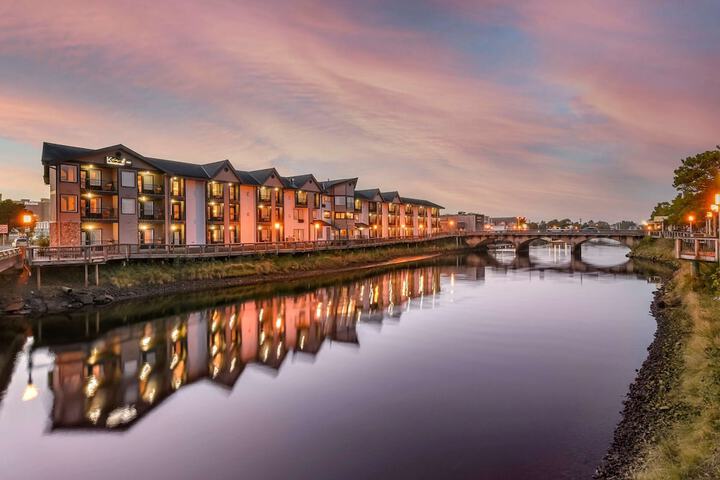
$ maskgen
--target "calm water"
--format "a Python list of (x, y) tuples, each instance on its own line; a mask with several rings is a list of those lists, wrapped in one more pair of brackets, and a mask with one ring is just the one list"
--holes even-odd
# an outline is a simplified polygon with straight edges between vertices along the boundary
[(627, 388), (644, 358), (656, 325), (648, 312), (654, 286), (633, 270), (620, 247), (594, 246), (585, 249), (582, 262), (571, 260), (567, 252), (546, 247), (533, 249), (529, 259), (517, 260), (510, 256), (453, 258), (335, 282), (330, 286), (296, 285), (286, 294), (227, 292), (182, 297), (88, 313), (69, 320), (44, 319), (20, 353), (0, 407), (0, 477), (4, 479), (246, 478), (279, 479), (413, 478), (538, 479), (589, 478), (609, 446)]

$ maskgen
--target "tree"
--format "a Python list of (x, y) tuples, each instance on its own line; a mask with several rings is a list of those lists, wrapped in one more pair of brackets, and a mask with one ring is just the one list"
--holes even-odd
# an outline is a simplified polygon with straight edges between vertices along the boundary
[(15, 227), (22, 226), (22, 222), (21, 215), (25, 210), (23, 205), (11, 200), (4, 200), (0, 202), (0, 224), (8, 224), (10, 229)]
[(720, 171), (720, 146), (716, 146), (716, 150), (710, 150), (682, 160), (681, 164), (674, 172), (673, 185), (679, 193), (673, 201), (668, 212), (672, 223), (682, 223), (684, 218), (689, 214), (702, 215), (714, 201), (715, 192), (720, 192), (720, 186), (718, 182)]

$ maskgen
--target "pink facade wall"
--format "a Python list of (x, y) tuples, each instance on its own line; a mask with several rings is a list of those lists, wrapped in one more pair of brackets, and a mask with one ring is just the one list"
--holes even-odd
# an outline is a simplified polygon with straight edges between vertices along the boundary
[(201, 245), (206, 243), (206, 182), (201, 180), (186, 179), (185, 188), (186, 228), (186, 243), (189, 245)]
[(256, 187), (251, 185), (240, 185), (240, 213), (241, 217), (240, 224), (240, 241), (243, 243), (255, 243), (256, 239), (256, 225), (255, 221), (256, 207)]

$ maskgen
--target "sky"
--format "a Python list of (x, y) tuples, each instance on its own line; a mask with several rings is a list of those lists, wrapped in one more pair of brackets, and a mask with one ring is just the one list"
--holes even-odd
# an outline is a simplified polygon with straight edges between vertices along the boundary
[(201, 164), (227, 158), (242, 171), (274, 166), (284, 175), (314, 173), (319, 180), (359, 176), (358, 188), (397, 190), (404, 196), (434, 200), (451, 212), (462, 210), (497, 216), (525, 215), (530, 218), (645, 219), (655, 202), (672, 198), (672, 172), (682, 158), (714, 148), (720, 141), (720, 2), (715, 0), (582, 1), (406, 0), (402, 1), (218, 0), (91, 1), (0, 0), (0, 192), (4, 198), (47, 198), (40, 161), (42, 141), (94, 148), (121, 143), (145, 155)]

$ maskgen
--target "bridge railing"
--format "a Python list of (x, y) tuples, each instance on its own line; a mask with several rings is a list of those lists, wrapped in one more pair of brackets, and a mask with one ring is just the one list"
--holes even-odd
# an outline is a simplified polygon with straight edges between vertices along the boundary
[(457, 235), (468, 236), (499, 236), (510, 235), (533, 236), (635, 236), (639, 237), (648, 235), (648, 233), (642, 230), (616, 230), (608, 229), (587, 231), (589, 230), (531, 230), (509, 229), (507, 230), (484, 230), (473, 232), (458, 232)]

